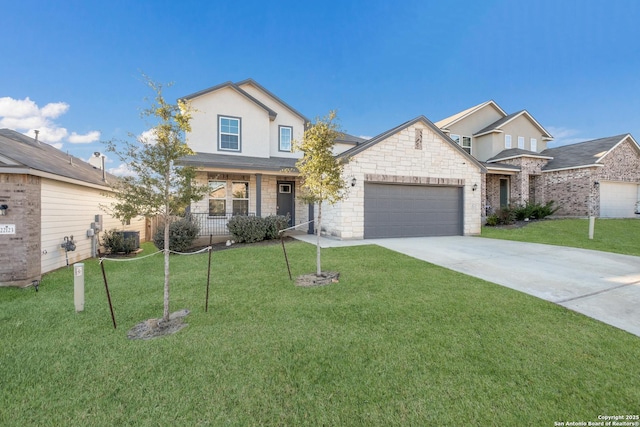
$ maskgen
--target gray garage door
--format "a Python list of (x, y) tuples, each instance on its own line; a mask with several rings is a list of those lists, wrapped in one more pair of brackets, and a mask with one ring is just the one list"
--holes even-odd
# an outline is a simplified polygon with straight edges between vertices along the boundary
[(462, 187), (401, 185), (372, 183), (365, 183), (364, 208), (364, 238), (371, 238), (463, 235), (463, 220)]

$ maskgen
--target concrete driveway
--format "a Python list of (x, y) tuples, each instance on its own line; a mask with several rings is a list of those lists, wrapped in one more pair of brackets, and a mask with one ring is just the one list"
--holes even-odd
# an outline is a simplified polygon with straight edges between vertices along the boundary
[[(452, 236), (446, 237), (377, 239), (350, 242), (322, 239), (322, 247), (346, 246), (357, 244), (375, 244), (397, 252), (526, 293), (549, 301), (640, 336), (640, 257), (621, 255), (603, 252), (547, 245), (473, 237)], [(301, 239), (314, 244), (313, 236), (306, 236)]]

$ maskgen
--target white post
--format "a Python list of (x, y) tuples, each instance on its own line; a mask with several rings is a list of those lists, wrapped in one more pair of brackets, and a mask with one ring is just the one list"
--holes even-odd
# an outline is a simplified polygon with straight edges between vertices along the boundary
[(84, 263), (75, 263), (74, 266), (74, 299), (76, 313), (84, 310)]
[(589, 216), (589, 239), (592, 240), (594, 236), (595, 217), (593, 216)]

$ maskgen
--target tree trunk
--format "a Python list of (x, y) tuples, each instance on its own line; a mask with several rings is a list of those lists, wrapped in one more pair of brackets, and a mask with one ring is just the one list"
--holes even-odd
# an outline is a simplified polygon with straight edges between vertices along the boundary
[(170, 211), (169, 203), (170, 177), (170, 171), (169, 169), (165, 175), (165, 200), (167, 201), (165, 205), (164, 238), (164, 300), (163, 321), (167, 322), (169, 319), (169, 299), (170, 295), (169, 291), (170, 269), (170, 254), (169, 250), (170, 246)]
[(319, 277), (321, 276), (321, 252), (320, 247), (321, 225), (322, 202), (318, 202), (318, 214), (316, 226), (317, 226), (317, 269), (316, 276)]

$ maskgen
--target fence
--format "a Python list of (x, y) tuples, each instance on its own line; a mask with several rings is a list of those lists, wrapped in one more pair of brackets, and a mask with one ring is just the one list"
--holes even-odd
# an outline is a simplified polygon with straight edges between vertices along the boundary
[[(218, 235), (229, 235), (230, 233), (227, 227), (228, 222), (235, 214), (229, 214), (217, 216), (211, 216), (207, 213), (190, 213), (189, 216), (193, 222), (199, 225), (200, 229), (199, 234), (201, 236)], [(247, 216), (255, 216), (255, 213), (248, 213)]]

